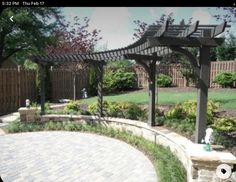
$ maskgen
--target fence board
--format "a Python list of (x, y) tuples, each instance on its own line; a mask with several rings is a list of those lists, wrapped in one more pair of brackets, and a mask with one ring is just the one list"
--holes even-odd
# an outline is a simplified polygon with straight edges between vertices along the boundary
[(0, 115), (6, 114), (17, 110), (19, 107), (24, 106), (25, 102), (25, 99), (29, 98), (31, 101), (35, 101), (36, 92), (35, 89), (35, 77), (36, 73), (33, 71), (28, 70), (8, 69), (0, 69)]

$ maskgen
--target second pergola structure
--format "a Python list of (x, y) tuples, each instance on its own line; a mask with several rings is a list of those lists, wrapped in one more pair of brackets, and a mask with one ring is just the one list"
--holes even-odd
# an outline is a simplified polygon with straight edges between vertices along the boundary
[[(199, 25), (199, 21), (198, 21), (191, 25), (169, 25), (168, 20), (164, 25), (160, 26), (153, 25), (149, 26), (147, 30), (139, 40), (132, 44), (123, 48), (86, 54), (80, 54), (76, 53), (72, 54), (50, 55), (36, 55), (32, 56), (32, 60), (38, 64), (40, 68), (41, 88), (41, 114), (44, 114), (45, 96), (45, 75), (46, 67), (50, 65), (56, 65), (61, 63), (84, 62), (92, 64), (97, 69), (99, 83), (98, 84), (98, 113), (101, 118), (103, 115), (103, 93), (102, 89), (103, 81), (103, 75), (104, 65), (109, 61), (114, 61), (126, 59), (136, 60), (134, 61), (143, 67), (148, 74), (149, 88), (149, 110), (148, 125), (155, 126), (155, 89), (156, 63), (157, 61), (162, 62), (162, 58), (173, 51), (179, 52), (187, 56), (194, 70), (195, 75), (198, 81), (197, 105), (196, 132), (195, 142), (200, 143), (205, 134), (207, 115), (207, 104), (210, 68), (210, 48), (218, 46), (224, 42), (223, 38), (215, 37), (225, 31), (226, 26), (226, 22), (219, 25)], [(194, 47), (199, 48), (200, 55), (199, 59), (185, 48)]]

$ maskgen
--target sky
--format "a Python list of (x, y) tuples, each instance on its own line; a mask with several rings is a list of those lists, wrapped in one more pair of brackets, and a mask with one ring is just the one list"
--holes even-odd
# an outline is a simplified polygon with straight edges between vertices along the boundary
[(219, 24), (223, 22), (218, 22), (211, 16), (218, 13), (223, 14), (223, 12), (213, 7), (210, 8), (206, 7), (79, 7), (67, 7), (62, 10), (64, 14), (66, 19), (73, 22), (73, 17), (77, 16), (80, 18), (87, 17), (90, 19), (89, 28), (91, 30), (96, 29), (100, 29), (101, 31), (102, 40), (99, 41), (96, 47), (97, 50), (111, 49), (115, 49), (119, 48), (124, 47), (136, 41), (133, 38), (133, 34), (136, 27), (134, 20), (139, 20), (151, 24), (160, 18), (162, 14), (168, 14), (172, 12), (175, 20), (175, 24), (179, 24), (179, 22), (183, 19), (187, 21), (190, 17), (194, 18), (192, 22), (199, 20), (201, 24)]

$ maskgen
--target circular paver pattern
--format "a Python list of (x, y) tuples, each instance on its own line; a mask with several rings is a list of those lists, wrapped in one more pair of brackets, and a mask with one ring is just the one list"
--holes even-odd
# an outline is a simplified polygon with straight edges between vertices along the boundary
[(144, 154), (133, 147), (121, 141), (111, 138), (94, 134), (74, 132), (58, 132), (36, 132), (30, 133), (12, 134), (0, 136), (0, 144), (1, 148), (0, 161), (0, 175), (4, 182), (21, 181), (19, 182), (28, 181), (58, 182), (62, 181), (91, 182), (156, 182), (157, 180), (155, 170), (152, 164)]

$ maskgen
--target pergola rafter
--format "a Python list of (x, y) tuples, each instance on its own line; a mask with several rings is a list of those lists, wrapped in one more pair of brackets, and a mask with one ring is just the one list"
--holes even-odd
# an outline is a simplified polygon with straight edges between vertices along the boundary
[[(211, 47), (215, 47), (223, 43), (224, 39), (215, 37), (224, 32), (225, 28), (228, 27), (225, 22), (219, 25), (200, 25), (198, 21), (191, 25), (171, 25), (167, 20), (162, 26), (158, 25), (150, 25), (141, 38), (132, 44), (119, 49), (83, 54), (79, 53), (56, 55), (36, 55), (31, 57), (33, 61), (40, 65), (41, 79), (41, 111), (44, 115), (45, 91), (44, 85), (45, 73), (45, 69), (46, 65), (51, 65), (74, 62), (86, 62), (94, 65), (97, 69), (99, 81), (98, 88), (98, 94), (99, 116), (103, 116), (102, 95), (103, 68), (107, 61), (123, 59), (131, 59), (136, 61), (136, 63), (142, 66), (148, 74), (149, 80), (149, 123), (152, 127), (155, 123), (155, 87), (156, 63), (157, 61), (162, 62), (162, 58), (172, 52), (179, 52), (187, 56), (194, 70), (195, 75), (198, 79), (198, 94), (196, 128), (196, 142), (199, 143), (204, 136), (206, 125), (206, 113), (208, 89), (210, 60), (209, 61)], [(199, 60), (191, 53), (184, 47), (195, 47), (199, 48), (200, 54)]]

